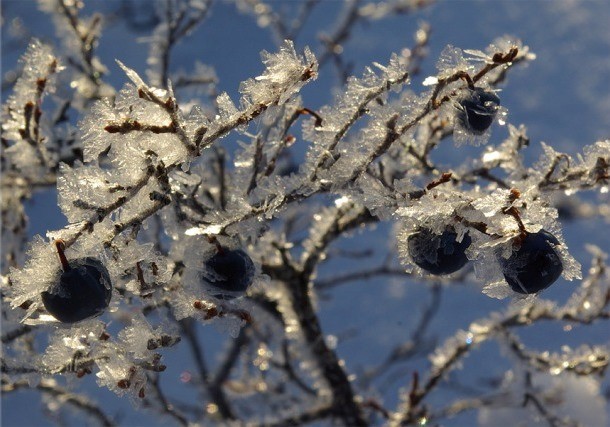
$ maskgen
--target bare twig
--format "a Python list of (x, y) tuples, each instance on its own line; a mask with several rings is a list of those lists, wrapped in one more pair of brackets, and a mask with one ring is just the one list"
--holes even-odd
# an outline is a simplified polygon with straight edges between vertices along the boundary
[[(42, 379), (34, 388), (44, 393), (58, 398), (62, 401), (80, 410), (86, 414), (97, 420), (100, 425), (107, 427), (111, 427), (115, 425), (114, 421), (110, 417), (104, 413), (100, 407), (83, 396), (72, 393), (58, 386), (51, 380)], [(23, 380), (11, 383), (2, 380), (2, 393), (8, 393), (24, 389), (28, 389), (32, 387), (27, 380)]]

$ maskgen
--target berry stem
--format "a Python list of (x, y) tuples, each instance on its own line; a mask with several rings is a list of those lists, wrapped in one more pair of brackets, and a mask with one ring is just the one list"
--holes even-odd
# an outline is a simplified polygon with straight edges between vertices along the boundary
[(216, 249), (218, 254), (223, 255), (225, 252), (224, 248), (222, 246), (215, 236), (211, 235), (206, 235), (208, 242), (215, 245)]
[(439, 179), (431, 182), (427, 185), (426, 186), (426, 190), (430, 190), (442, 184), (450, 181), (452, 176), (452, 173), (448, 172), (450, 173), (443, 173)]
[(453, 173), (443, 173), (439, 179), (432, 181), (426, 185), (425, 189), (412, 191), (408, 195), (411, 200), (416, 200), (421, 198), (430, 190), (440, 185), (450, 181)]
[[(526, 237), (528, 233), (521, 219), (519, 210), (514, 206), (510, 206), (502, 210), (503, 214), (511, 215), (517, 221), (518, 227), (520, 231), (520, 239), (522, 240)], [(520, 192), (516, 189), (511, 189), (509, 195), (508, 200), (511, 204), (521, 196)]]
[(56, 251), (57, 250), (61, 265), (64, 272), (71, 270), (71, 268), (67, 259), (64, 252), (65, 248), (65, 244), (63, 240), (59, 239), (58, 239), (54, 242), (56, 247)]
[(487, 226), (485, 223), (481, 222), (473, 222), (469, 221), (461, 216), (456, 214), (455, 219), (459, 222), (467, 226), (468, 227), (473, 228), (486, 235), (491, 236), (493, 236), (487, 230)]
[(456, 74), (457, 77), (462, 79), (465, 80), (469, 88), (469, 89), (474, 90), (475, 88), (474, 82), (470, 75), (467, 73), (463, 71), (461, 71), (457, 73)]
[(524, 236), (528, 234), (528, 233), (520, 217), (520, 213), (518, 209), (513, 206), (510, 207), (503, 210), (503, 213), (513, 216), (517, 222), (521, 235)]
[(321, 116), (316, 112), (308, 108), (304, 107), (296, 111), (299, 114), (308, 114), (314, 117), (315, 118), (315, 122), (314, 126), (317, 128), (322, 126), (323, 120)]

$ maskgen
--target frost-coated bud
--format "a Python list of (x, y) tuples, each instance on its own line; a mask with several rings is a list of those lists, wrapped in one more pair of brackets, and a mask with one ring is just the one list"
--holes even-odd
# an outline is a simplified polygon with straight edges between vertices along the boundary
[(69, 261), (68, 265), (64, 266), (64, 270), (55, 284), (41, 294), (43, 303), (48, 312), (61, 322), (66, 323), (73, 323), (101, 315), (110, 303), (112, 292), (112, 285), (109, 274), (106, 268), (98, 259), (87, 257)]
[(560, 244), (556, 237), (544, 229), (536, 233), (528, 233), (508, 259), (499, 256), (499, 259), (505, 279), (513, 291), (523, 294), (532, 294), (547, 288), (558, 279), (563, 270), (563, 264), (554, 246)]
[(500, 98), (494, 93), (478, 87), (473, 89), (469, 89), (469, 94), (459, 101), (459, 107), (457, 118), (464, 129), (477, 135), (483, 134), (491, 125), (494, 120), (500, 104)]
[(242, 249), (229, 250), (231, 249), (222, 248), (211, 257), (205, 261), (205, 266), (207, 271), (204, 275), (205, 280), (212, 287), (214, 291), (219, 290), (213, 296), (223, 299), (232, 299), (244, 293), (252, 283), (254, 279), (255, 267), (250, 257)]
[(457, 240), (457, 233), (451, 228), (446, 229), (441, 235), (435, 234), (428, 228), (420, 228), (418, 231), (408, 237), (408, 246), (409, 254), (416, 265), (430, 273), (436, 275), (444, 275), (454, 273), (463, 267), (468, 261), (465, 252), (471, 243), (471, 238), (467, 232), (459, 243)]

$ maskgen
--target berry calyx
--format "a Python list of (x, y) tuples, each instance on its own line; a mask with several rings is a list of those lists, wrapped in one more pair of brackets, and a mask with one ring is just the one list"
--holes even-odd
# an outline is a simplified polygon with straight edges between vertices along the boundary
[(41, 294), (43, 303), (47, 311), (59, 321), (65, 323), (73, 323), (101, 315), (110, 303), (112, 292), (112, 285), (109, 274), (106, 268), (98, 259), (89, 257), (67, 261), (61, 249), (60, 254), (63, 270), (57, 283)]
[(490, 127), (494, 120), (500, 104), (500, 98), (494, 93), (478, 87), (472, 89), (468, 89), (468, 95), (459, 101), (459, 111), (457, 118), (463, 128), (473, 133), (478, 135), (482, 134)]
[(563, 264), (554, 246), (560, 244), (556, 237), (543, 229), (535, 233), (528, 233), (514, 241), (516, 248), (508, 259), (498, 256), (505, 279), (513, 291), (523, 294), (532, 294), (547, 288), (558, 279), (563, 270)]
[(457, 233), (451, 228), (446, 229), (442, 234), (434, 234), (429, 228), (421, 228), (417, 231), (408, 237), (408, 251), (414, 263), (424, 270), (435, 275), (444, 275), (454, 273), (463, 267), (468, 261), (465, 252), (472, 242), (471, 238), (467, 232), (459, 243), (457, 240)]
[(205, 282), (211, 286), (214, 292), (219, 291), (213, 294), (214, 297), (228, 300), (236, 297), (245, 292), (252, 283), (254, 279), (255, 267), (253, 262), (249, 256), (241, 249), (230, 250), (226, 248), (218, 248), (217, 252), (211, 257), (204, 262), (205, 270), (203, 275)]

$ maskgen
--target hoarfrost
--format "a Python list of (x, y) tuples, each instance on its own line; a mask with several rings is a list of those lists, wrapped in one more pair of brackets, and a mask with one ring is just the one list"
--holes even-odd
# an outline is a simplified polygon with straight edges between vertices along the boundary
[(161, 325), (155, 328), (149, 323), (143, 315), (136, 315), (131, 320), (131, 324), (118, 333), (118, 338), (119, 342), (128, 352), (132, 354), (135, 360), (146, 361), (156, 357), (153, 351), (163, 347), (169, 347), (174, 345), (181, 340), (177, 336), (177, 329), (168, 325)]
[(83, 159), (85, 163), (98, 162), (98, 156), (105, 151), (114, 143), (118, 143), (121, 137), (119, 134), (110, 134), (103, 132), (100, 128), (100, 122), (105, 123), (115, 122), (120, 120), (124, 112), (121, 107), (121, 99), (127, 96), (127, 91), (124, 90), (119, 93), (114, 105), (110, 100), (105, 99), (94, 103), (90, 111), (92, 113), (79, 124), (83, 146)]
[(137, 72), (123, 64), (121, 61), (117, 60), (118, 64), (125, 73), (129, 79), (133, 82), (137, 89), (148, 87), (138, 74)]
[(54, 0), (41, 0), (37, 2), (42, 10), (51, 15), (59, 38), (63, 47), (63, 54), (74, 67), (70, 67), (70, 87), (76, 89), (72, 105), (79, 110), (84, 110), (91, 99), (98, 99), (114, 96), (114, 89), (101, 79), (109, 71), (97, 55), (95, 51), (100, 38), (104, 19), (102, 14), (96, 13), (87, 18), (79, 16), (84, 4), (80, 2), (73, 2), (65, 3)]
[(607, 194), (609, 187), (609, 174), (608, 170), (610, 165), (610, 140), (597, 141), (593, 146), (588, 146), (584, 148), (584, 163), (590, 172), (587, 178), (590, 185), (594, 185), (601, 182), (603, 185), (600, 191)]
[(59, 259), (54, 246), (37, 235), (30, 244), (26, 265), (21, 269), (12, 269), (10, 274), (12, 285), (5, 289), (11, 303), (11, 307), (16, 308), (28, 301), (33, 301), (34, 308), (41, 304), (40, 294), (47, 289), (58, 280), (61, 273)]
[(13, 92), (3, 106), (2, 113), (2, 124), (3, 138), (14, 143), (4, 149), (5, 155), (11, 160), (12, 166), (31, 178), (42, 176), (48, 167), (55, 163), (45, 147), (45, 142), (49, 140), (49, 134), (45, 125), (45, 120), (40, 109), (45, 95), (55, 92), (56, 74), (63, 69), (58, 60), (54, 55), (51, 48), (34, 39), (29, 45), (26, 53), (22, 56), (23, 70), (22, 74), (16, 81)]
[(452, 337), (448, 339), (440, 346), (436, 350), (429, 358), (432, 366), (432, 374), (437, 375), (448, 372), (456, 367), (454, 364), (458, 355), (464, 352), (470, 347), (481, 343), (494, 334), (494, 326), (492, 321), (488, 320), (483, 320), (478, 323), (474, 322), (470, 325), (468, 331), (458, 330)]
[[(137, 88), (128, 83), (119, 93), (113, 105), (107, 100), (98, 101), (93, 107), (90, 114), (81, 123), (85, 162), (95, 165), (99, 162), (101, 166), (108, 166), (103, 160), (109, 161), (115, 176), (115, 182), (125, 186), (129, 185), (147, 165), (147, 160), (152, 156), (167, 166), (183, 163), (188, 159), (189, 151), (174, 130), (171, 118), (166, 109), (157, 104), (139, 96)], [(165, 92), (156, 94), (161, 100), (166, 96)], [(99, 159), (104, 152), (105, 158)]]
[(119, 396), (129, 393), (133, 403), (137, 405), (138, 400), (134, 399), (141, 394), (141, 390), (145, 389), (147, 378), (142, 368), (135, 365), (133, 360), (119, 348), (116, 344), (106, 349), (114, 353), (111, 359), (99, 361), (98, 365), (100, 370), (96, 374), (98, 385), (108, 388)]
[(91, 369), (96, 362), (96, 357), (100, 357), (103, 352), (98, 343), (99, 338), (104, 331), (105, 325), (98, 320), (89, 320), (67, 329), (59, 328), (54, 331), (50, 338), (50, 343), (41, 358), (41, 362), (46, 371), (51, 373), (66, 372), (74, 372), (84, 368)]
[(115, 283), (124, 284), (125, 288), (132, 293), (144, 297), (148, 297), (162, 286), (170, 281), (171, 277), (171, 271), (168, 267), (168, 262), (166, 258), (160, 254), (156, 252), (153, 243), (140, 244), (132, 240), (117, 238), (114, 243), (116, 250), (120, 250), (121, 255), (119, 258), (113, 259), (109, 266), (110, 272), (121, 279)]
[[(508, 207), (516, 208), (520, 213), (520, 218), (527, 232), (535, 233), (543, 229), (555, 236), (560, 243), (554, 247), (558, 254), (563, 266), (562, 276), (567, 280), (573, 280), (581, 277), (580, 264), (567, 252), (567, 246), (562, 236), (560, 227), (557, 223), (557, 210), (549, 206), (539, 193), (533, 188), (521, 193), (519, 197), (510, 202), (512, 192), (508, 190), (496, 190), (489, 195), (473, 202), (472, 206), (483, 215), (487, 233), (494, 237), (486, 243), (479, 245), (481, 251), (476, 255), (478, 259), (475, 265), (478, 278), (487, 283), (484, 292), (490, 296), (501, 298), (507, 296), (502, 290), (503, 276), (502, 269), (498, 267), (497, 257), (508, 259), (514, 250), (512, 242), (521, 232), (515, 219), (510, 215), (505, 214)], [(472, 221), (472, 217), (468, 218)]]
[[(383, 220), (387, 220), (391, 218), (396, 208), (397, 200), (397, 194), (384, 186), (377, 180), (368, 175), (363, 175), (358, 181), (357, 187), (349, 188), (344, 191), (348, 194), (355, 200), (357, 200), (361, 203), (375, 216)], [(401, 189), (396, 189), (400, 192)]]
[[(512, 372), (505, 376), (502, 388), (510, 393), (509, 397), (503, 405), (482, 407), (478, 413), (478, 424), (482, 427), (488, 427), (500, 425), (517, 425), (527, 420), (529, 426), (547, 426), (549, 422), (565, 424), (575, 424), (589, 426), (606, 426), (608, 420), (606, 400), (600, 395), (600, 383), (593, 377), (579, 377), (569, 373), (564, 373), (560, 375), (552, 375), (541, 373), (532, 373), (531, 378), (531, 385), (528, 390), (522, 383), (520, 372)], [(533, 393), (546, 412), (546, 416), (541, 416), (535, 405), (530, 403), (524, 406), (524, 395), (527, 392)]]
[[(378, 66), (382, 73), (376, 73), (370, 68), (366, 68), (361, 78), (352, 77), (348, 79), (346, 87), (335, 99), (332, 105), (321, 108), (319, 114), (323, 119), (321, 124), (310, 121), (303, 124), (303, 135), (305, 139), (315, 142), (308, 153), (303, 171), (309, 175), (318, 174), (321, 167), (328, 169), (332, 166), (332, 171), (319, 172), (322, 181), (335, 181), (340, 187), (353, 173), (355, 168), (360, 165), (371, 153), (377, 144), (386, 137), (388, 131), (387, 124), (389, 120), (395, 113), (396, 108), (407, 110), (403, 103), (396, 103), (391, 106), (384, 107), (371, 101), (377, 99), (383, 105), (389, 89), (398, 89), (403, 84), (408, 83), (408, 73), (402, 61), (396, 56), (392, 56), (387, 66)], [(369, 124), (355, 140), (341, 144), (341, 149), (336, 149), (357, 119), (367, 112), (371, 117)]]
[[(5, 137), (16, 140), (22, 139), (19, 130), (25, 128), (24, 107), (28, 102), (37, 103), (41, 100), (41, 96), (55, 91), (55, 82), (56, 78), (55, 74), (63, 69), (51, 48), (34, 39), (29, 45), (25, 53), (20, 60), (23, 64), (23, 71), (21, 77), (15, 82), (13, 93), (8, 99), (4, 107), (3, 116), (3, 124), (2, 128), (6, 132)], [(43, 93), (39, 93), (40, 87), (35, 83), (40, 79), (44, 81)]]
[(227, 93), (223, 92), (216, 98), (216, 102), (218, 110), (218, 118), (222, 121), (228, 121), (233, 117), (238, 115), (239, 111)]
[[(66, 373), (98, 366), (98, 384), (118, 393), (143, 398), (150, 373), (165, 370), (157, 349), (177, 343), (177, 321), (191, 319), (239, 338), (236, 355), (224, 378), (201, 378), (207, 397), (227, 391), (252, 397), (250, 404), (274, 398), (272, 422), (280, 414), (309, 416), (308, 409), (331, 412), (343, 411), (345, 402), (365, 407), (357, 391), (336, 383), (337, 373), (353, 381), (342, 360), (330, 358), (338, 341), (318, 329), (316, 316), (303, 310), (303, 301), (317, 310), (316, 274), (333, 239), (346, 235), (360, 225), (355, 219), (398, 222), (398, 252), (405, 269), (413, 269), (406, 241), (423, 226), (438, 234), (451, 227), (460, 243), (468, 232), (473, 241), (466, 253), (488, 296), (513, 296), (497, 257), (509, 257), (519, 236), (545, 229), (558, 238), (557, 251), (564, 265), (563, 276), (569, 280), (580, 277), (580, 266), (568, 252), (546, 190), (607, 189), (610, 142), (604, 140), (586, 148), (573, 159), (543, 144), (543, 158), (532, 168), (525, 168), (519, 151), (528, 143), (524, 126), (508, 126), (509, 137), (498, 146), (485, 148), (476, 162), (465, 162), (449, 179), (424, 184), (444, 173), (429, 155), (452, 131), (456, 142), (486, 143), (490, 130), (473, 135), (472, 129), (460, 128), (455, 109), (477, 87), (493, 93), (510, 64), (493, 58), (517, 48), (516, 61), (533, 58), (527, 47), (509, 36), (494, 42), (485, 52), (446, 47), (437, 65), (438, 75), (425, 78), (424, 85), (438, 85), (419, 95), (404, 89), (425, 50), (426, 34), (419, 34), (417, 49), (366, 68), (360, 78), (350, 77), (331, 103), (313, 112), (298, 95), (303, 85), (316, 77), (319, 63), (308, 48), (299, 56), (289, 40), (275, 53), (262, 52), (263, 73), (240, 84), (241, 99), (235, 103), (225, 91), (215, 98), (215, 106), (199, 106), (191, 93), (187, 102), (177, 99), (189, 81), (164, 82), (168, 69), (151, 53), (150, 87), (135, 71), (118, 62), (129, 80), (114, 100), (97, 100), (81, 123), (76, 145), (83, 143), (84, 157), (56, 167), (57, 152), (44, 149), (63, 135), (43, 121), (37, 139), (24, 138), (29, 113), (53, 87), (59, 63), (48, 48), (34, 41), (26, 52), (24, 72), (4, 112), (3, 137), (15, 143), (6, 150), (17, 171), (33, 177), (49, 172), (57, 182), (60, 206), (71, 224), (46, 236), (67, 241), (67, 258), (94, 256), (106, 265), (116, 288), (108, 311), (115, 322), (128, 324), (112, 338), (103, 322), (93, 319), (71, 326), (61, 325), (43, 311), (40, 294), (58, 279), (60, 264), (52, 244), (37, 236), (31, 245), (25, 266), (2, 280), (5, 300), (13, 308), (4, 319), (48, 327), (53, 333), (43, 356), (31, 364), (42, 373)], [(513, 302), (506, 317), (494, 315), (459, 331), (431, 354), (431, 389), (412, 389), (422, 400), (472, 347), (500, 334), (505, 325), (526, 325), (533, 319), (576, 319), (587, 324), (605, 309), (606, 285), (588, 277), (563, 309), (532, 295)], [(217, 245), (252, 253), (255, 281), (243, 298), (241, 293), (220, 292), (213, 287), (216, 272), (207, 270), (205, 261), (218, 250)], [(609, 362), (605, 348), (590, 346), (555, 354), (544, 353), (535, 361), (562, 379), (570, 371), (602, 371)], [(169, 58), (171, 19), (204, 15), (208, 2), (193, 0), (157, 26), (150, 50), (163, 49)], [(106, 86), (77, 70), (72, 80), (81, 99), (99, 98)], [(355, 19), (379, 18), (391, 7), (413, 6), (410, 1), (354, 7)], [(301, 138), (311, 143), (303, 165), (291, 163), (290, 145)], [(217, 77), (211, 69), (197, 63), (194, 70), (212, 96)], [(217, 141), (235, 129), (241, 133), (237, 155), (224, 149)], [(270, 6), (257, 1), (247, 4), (261, 18), (272, 19)], [(73, 36), (86, 29), (79, 20), (70, 37), (71, 49), (79, 49), (84, 41)], [(12, 226), (25, 221), (24, 212), (2, 212)], [(306, 204), (315, 194), (326, 197), (316, 210)], [(505, 109), (492, 112), (500, 125), (506, 121)], [(92, 56), (92, 70), (102, 73), (107, 70)], [(29, 354), (18, 335), (14, 351)], [(99, 38), (99, 26), (92, 19), (91, 38)], [(45, 1), (43, 6), (57, 15), (58, 4)], [(291, 128), (305, 114), (300, 135)], [(36, 155), (47, 168), (29, 167)], [(406, 411), (418, 410), (405, 393)], [(158, 392), (164, 411), (174, 410)], [(502, 169), (503, 178), (490, 175), (493, 168)], [(301, 301), (295, 301), (295, 286), (301, 286)], [(21, 192), (7, 203), (22, 203)], [(386, 265), (370, 274), (389, 272)]]
[(497, 167), (501, 168), (513, 178), (517, 179), (522, 176), (524, 176), (526, 171), (520, 151), (525, 145), (529, 144), (526, 127), (522, 124), (518, 128), (509, 123), (508, 128), (509, 135), (498, 147), (490, 146), (485, 149), (479, 161), (477, 161), (469, 168), (474, 169), (479, 166), (491, 170)]
[(464, 54), (463, 50), (449, 44), (440, 54), (436, 67), (438, 71), (438, 78), (441, 79), (449, 77), (460, 71), (463, 71), (471, 74), (476, 71), (475, 65), (468, 61)]
[(116, 200), (117, 195), (108, 189), (118, 184), (114, 182), (113, 174), (108, 171), (99, 168), (89, 167), (83, 167), (77, 163), (74, 168), (68, 166), (64, 164), (60, 165), (60, 175), (58, 179), (58, 203), (60, 207), (70, 223), (86, 220), (91, 216), (91, 208), (102, 207), (108, 206)]
[(587, 250), (593, 257), (592, 265), (587, 275), (578, 288), (571, 296), (566, 305), (567, 312), (582, 316), (588, 318), (595, 315), (603, 310), (605, 306), (607, 292), (610, 292), (609, 286), (610, 286), (609, 274), (607, 270), (606, 263), (608, 255), (602, 251), (599, 247), (591, 245), (587, 245)]
[(261, 58), (266, 68), (263, 74), (253, 79), (247, 80), (241, 84), (240, 89), (244, 106), (257, 105), (283, 104), (293, 95), (298, 92), (308, 79), (316, 75), (317, 71), (317, 61), (310, 49), (306, 48), (303, 56), (297, 54), (292, 41), (286, 40), (280, 48), (279, 52), (272, 54), (265, 51), (261, 52)]
[[(412, 201), (410, 205), (398, 208), (394, 214), (400, 219), (400, 229), (398, 237), (398, 252), (401, 262), (410, 269), (416, 266), (410, 254), (408, 242), (409, 236), (423, 228), (429, 229), (432, 234), (440, 235), (450, 226), (457, 234), (457, 240), (461, 241), (467, 230), (457, 219), (460, 213), (467, 205), (467, 201), (453, 191), (438, 188), (428, 191), (419, 199)], [(436, 248), (429, 247), (425, 252), (433, 252), (435, 258)]]

